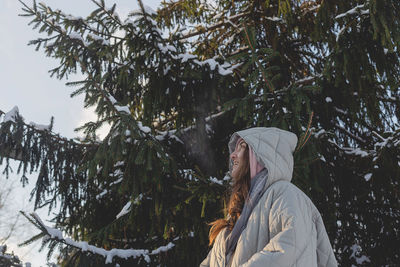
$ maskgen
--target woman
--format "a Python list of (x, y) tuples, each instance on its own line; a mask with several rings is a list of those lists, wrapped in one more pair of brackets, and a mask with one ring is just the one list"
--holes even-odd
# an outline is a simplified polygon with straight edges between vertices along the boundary
[(282, 267), (289, 267), (338, 266), (320, 214), (310, 199), (299, 189), (291, 183), (293, 168), (293, 152), (297, 143), (297, 136), (290, 132), (276, 128), (256, 127), (233, 133), (228, 145), (230, 154), (230, 174), (233, 179), (230, 199), (227, 210), (228, 215), (226, 219), (220, 219), (213, 222), (210, 231), (210, 245), (214, 244), (206, 259), (199, 265), (203, 267), (247, 266)]

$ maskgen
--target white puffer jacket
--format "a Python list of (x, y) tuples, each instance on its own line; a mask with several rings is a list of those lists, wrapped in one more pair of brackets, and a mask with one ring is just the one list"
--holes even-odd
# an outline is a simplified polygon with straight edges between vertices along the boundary
[[(240, 236), (232, 260), (232, 267), (240, 266), (245, 267), (312, 267), (316, 266), (331, 267), (336, 267), (337, 263), (320, 214), (310, 199), (299, 189), (291, 183), (293, 168), (293, 158), (292, 154), (297, 144), (297, 136), (290, 132), (275, 128), (256, 127), (237, 132), (233, 134), (228, 145), (230, 153), (234, 151), (237, 138), (242, 137), (253, 150), (259, 162), (263, 164), (268, 170), (268, 178), (265, 192), (251, 214), (246, 227)], [(212, 248), (207, 257), (199, 266), (223, 267), (227, 265), (225, 257), (225, 228), (218, 235)], [(233, 167), (231, 161), (229, 169)]]

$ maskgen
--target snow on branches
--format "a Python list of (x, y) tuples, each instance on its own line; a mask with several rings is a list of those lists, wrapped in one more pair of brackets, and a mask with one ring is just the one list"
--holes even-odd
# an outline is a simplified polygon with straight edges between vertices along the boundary
[(108, 250), (91, 245), (84, 241), (76, 241), (70, 238), (64, 237), (63, 233), (59, 230), (48, 226), (44, 224), (40, 217), (35, 213), (31, 213), (29, 216), (24, 213), (22, 214), (29, 219), (34, 221), (36, 227), (40, 229), (44, 235), (45, 242), (52, 240), (75, 248), (83, 252), (90, 252), (90, 253), (102, 256), (105, 258), (105, 264), (113, 263), (113, 258), (116, 257), (124, 259), (133, 258), (143, 257), (148, 264), (151, 261), (149, 256), (156, 255), (162, 252), (168, 251), (173, 248), (175, 244), (171, 242), (164, 246), (162, 246), (152, 250), (151, 252), (147, 249), (114, 249)]
[(8, 122), (9, 121), (16, 122), (17, 115), (18, 117), (19, 115), (19, 110), (17, 106), (14, 106), (9, 112), (5, 113), (4, 112), (4, 117), (2, 123)]
[(347, 11), (336, 16), (335, 19), (339, 19), (350, 15), (357, 14), (364, 15), (369, 14), (369, 10), (367, 9), (362, 9), (367, 7), (366, 6), (365, 4), (364, 4), (360, 4), (362, 5), (357, 5), (357, 6)]
[[(345, 18), (354, 14), (359, 14), (360, 16), (365, 15), (369, 15), (369, 11), (368, 9), (364, 9), (362, 8), (367, 8), (366, 4), (360, 4), (362, 5), (357, 5), (357, 6), (347, 11), (336, 16), (335, 19), (338, 20), (344, 18)], [(336, 42), (338, 42), (340, 37), (345, 31), (349, 26), (348, 24), (344, 24), (339, 30), (336, 36)]]

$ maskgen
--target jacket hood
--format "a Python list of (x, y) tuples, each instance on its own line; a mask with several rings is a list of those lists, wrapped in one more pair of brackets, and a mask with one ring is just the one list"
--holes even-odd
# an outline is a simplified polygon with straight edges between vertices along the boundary
[[(285, 180), (290, 182), (292, 178), (294, 160), (293, 157), (293, 153), (296, 147), (298, 139), (294, 133), (274, 127), (255, 127), (233, 133), (228, 144), (229, 152), (231, 154), (235, 150), (236, 142), (240, 137), (244, 139), (247, 144), (251, 147), (255, 154), (257, 161), (265, 167), (268, 171), (268, 179), (266, 187), (279, 180)], [(233, 164), (231, 158), (229, 164), (229, 169), (231, 174)]]

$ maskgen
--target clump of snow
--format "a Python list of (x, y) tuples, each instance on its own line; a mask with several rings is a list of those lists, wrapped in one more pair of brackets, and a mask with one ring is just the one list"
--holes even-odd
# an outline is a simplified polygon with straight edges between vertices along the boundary
[(356, 260), (357, 264), (363, 264), (365, 262), (370, 262), (369, 258), (368, 257), (364, 255), (359, 256), (356, 254), (360, 254), (362, 250), (360, 246), (356, 244), (355, 244), (350, 248), (352, 252), (352, 255), (351, 253), (350, 258), (354, 258)]
[(71, 14), (65, 15), (67, 14), (61, 13), (64, 15), (65, 19), (72, 21), (82, 20), (84, 19), (80, 16), (76, 16), (78, 17), (72, 16)]
[(340, 113), (346, 115), (348, 114), (347, 111), (345, 111), (339, 108), (335, 107), (334, 108), (335, 110)]
[(77, 33), (79, 32), (72, 31), (69, 35), (70, 38), (73, 39), (81, 41), (84, 45), (85, 46), (87, 46), (87, 44), (81, 34)]
[(320, 130), (316, 133), (314, 134), (315, 138), (318, 138), (322, 135), (326, 133), (325, 129), (322, 129)]
[(106, 190), (104, 190), (100, 193), (97, 195), (96, 196), (97, 201), (98, 200), (102, 198), (102, 197), (108, 193), (108, 190), (104, 189)]
[(336, 16), (335, 19), (337, 19), (350, 15), (360, 13), (361, 15), (368, 14), (369, 14), (369, 10), (363, 10), (362, 8), (366, 7), (365, 6), (365, 4), (360, 4), (362, 5), (357, 5), (357, 6), (347, 11)]
[[(339, 31), (336, 36), (336, 42), (338, 42), (340, 37), (345, 30), (347, 29), (346, 25), (342, 27)], [(332, 64), (333, 67), (334, 63), (334, 61)]]
[(169, 250), (175, 246), (175, 244), (174, 244), (172, 242), (168, 243), (166, 246), (162, 246), (158, 248), (153, 250), (150, 254), (151, 255), (159, 254), (160, 252), (164, 252)]
[(123, 112), (129, 114), (130, 114), (130, 112), (129, 107), (126, 106), (114, 105), (117, 111), (122, 113)]
[(149, 6), (145, 5), (143, 6), (144, 8), (145, 13), (152, 15), (156, 15), (157, 13), (156, 11)]
[(124, 165), (124, 161), (119, 161), (115, 163), (114, 166), (115, 168), (120, 167)]
[(193, 175), (194, 173), (195, 172), (191, 169), (180, 169), (179, 168), (178, 173), (183, 174), (184, 179), (187, 179), (191, 181), (193, 180), (194, 181), (198, 181), (198, 179)]
[(143, 194), (141, 193), (138, 195), (139, 196), (135, 198), (133, 202), (134, 205), (139, 205), (141, 200), (143, 199)]
[(145, 133), (150, 133), (151, 131), (151, 129), (147, 126), (143, 126), (142, 122), (140, 121), (139, 120), (137, 124), (141, 131)]
[(14, 106), (9, 112), (5, 113), (4, 117), (3, 122), (4, 123), (9, 121), (16, 122), (16, 119), (19, 113), (19, 110), (17, 106)]
[(131, 203), (132, 205), (131, 201), (129, 201), (116, 216), (116, 219), (118, 219), (123, 216), (129, 213), (131, 209)]
[[(113, 177), (119, 177), (123, 176), (123, 172), (119, 169), (115, 170), (111, 175)], [(111, 183), (113, 184), (116, 182)]]
[(369, 173), (364, 176), (364, 177), (367, 182), (371, 179), (372, 175), (372, 173)]
[(358, 155), (362, 157), (366, 157), (369, 156), (369, 153), (360, 149), (361, 148), (345, 148), (345, 153), (348, 154), (354, 155)]
[(282, 18), (276, 17), (265, 17), (265, 19), (272, 21), (279, 22), (277, 21), (282, 21)]
[(88, 33), (88, 37), (92, 38), (95, 41), (101, 42), (103, 46), (104, 45), (110, 45), (110, 42), (107, 40), (97, 35), (90, 33)]
[(30, 122), (29, 125), (38, 130), (43, 131), (47, 130), (48, 132), (50, 129), (50, 125), (45, 125), (37, 124), (33, 122)]
[[(180, 59), (182, 63), (187, 62), (190, 60), (194, 63), (200, 66), (208, 65), (212, 71), (215, 70), (218, 66), (218, 73), (223, 76), (228, 75), (233, 73), (233, 70), (241, 65), (241, 63), (236, 64), (232, 65), (226, 62), (222, 65), (215, 60), (215, 58), (205, 59), (207, 60), (202, 61), (198, 60), (197, 56), (189, 53), (182, 53), (177, 55), (172, 55), (170, 56), (174, 59)], [(175, 48), (171, 46), (166, 47), (166, 46), (159, 45), (160, 50), (164, 53), (171, 51), (176, 52)]]
[(115, 98), (111, 95), (108, 95), (108, 98), (113, 105), (115, 105), (117, 102)]
[(328, 103), (332, 102), (332, 98), (331, 97), (327, 97), (326, 96), (325, 101)]
[(221, 185), (223, 184), (223, 180), (220, 180), (215, 177), (210, 177), (209, 180), (213, 183), (215, 183)]
[(187, 60), (196, 58), (198, 57), (192, 54), (186, 53), (184, 54), (182, 54), (178, 55), (178, 58), (181, 58), (181, 62), (186, 62)]
[(128, 106), (123, 106), (119, 104), (118, 104), (117, 100), (112, 96), (113, 95), (107, 94), (107, 97), (108, 99), (118, 112), (123, 113), (125, 113), (130, 114), (130, 110)]
[(229, 173), (228, 173), (224, 176), (223, 181), (227, 181), (231, 180), (231, 175), (230, 177)]

